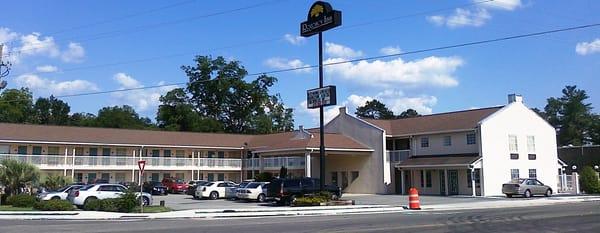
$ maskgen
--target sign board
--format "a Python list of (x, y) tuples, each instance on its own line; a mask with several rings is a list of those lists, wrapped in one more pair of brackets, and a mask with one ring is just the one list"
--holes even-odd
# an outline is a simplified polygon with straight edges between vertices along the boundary
[(327, 2), (317, 1), (311, 7), (308, 13), (307, 21), (301, 23), (300, 28), (300, 35), (304, 37), (308, 37), (341, 25), (342, 22), (341, 11), (337, 11), (332, 9), (331, 5)]
[(322, 106), (328, 106), (335, 105), (337, 104), (336, 93), (336, 87), (334, 86), (324, 86), (326, 87), (307, 90), (307, 106), (309, 109), (318, 108)]
[(145, 160), (139, 160), (138, 162), (138, 166), (139, 168), (141, 173), (145, 172), (144, 171), (145, 166), (146, 162)]

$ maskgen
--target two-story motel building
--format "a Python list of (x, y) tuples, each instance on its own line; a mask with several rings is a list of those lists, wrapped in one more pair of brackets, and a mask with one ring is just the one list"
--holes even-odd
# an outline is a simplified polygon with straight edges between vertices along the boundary
[[(534, 177), (557, 190), (558, 162), (554, 128), (523, 104), (522, 96), (510, 95), (508, 104), (503, 106), (427, 115), (413, 118), (390, 120), (370, 120), (357, 118), (346, 113), (346, 108), (340, 108), (340, 114), (325, 125), (326, 167), (326, 183), (336, 183), (348, 193), (406, 193), (409, 187), (417, 187), (423, 194), (446, 195), (501, 195), (501, 183), (520, 177)], [(257, 173), (267, 171), (277, 174), (282, 166), (287, 166), (289, 175), (319, 177), (319, 133), (313, 129), (306, 130), (301, 127), (293, 132), (259, 135), (175, 132), (159, 131), (14, 124), (0, 123), (0, 158), (13, 158), (37, 164), (44, 175), (55, 174), (71, 177), (74, 181), (91, 182), (100, 179), (116, 182), (138, 181), (137, 160), (147, 160), (143, 180), (159, 181), (166, 177), (174, 177), (183, 179), (224, 180), (240, 181), (254, 177)]]

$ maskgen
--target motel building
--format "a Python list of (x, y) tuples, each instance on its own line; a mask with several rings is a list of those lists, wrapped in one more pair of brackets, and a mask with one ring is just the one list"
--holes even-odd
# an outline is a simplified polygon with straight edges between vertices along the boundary
[[(516, 178), (536, 178), (556, 191), (560, 166), (557, 155), (555, 129), (524, 104), (522, 96), (511, 94), (508, 98), (508, 104), (501, 106), (443, 113), (403, 119), (387, 120), (361, 119), (347, 113), (346, 108), (341, 106), (339, 114), (325, 125), (325, 183), (337, 183), (347, 193), (407, 194), (409, 187), (416, 187), (422, 195), (456, 195), (491, 196), (501, 195), (502, 184)], [(12, 158), (33, 163), (39, 167), (43, 176), (51, 174), (67, 176), (78, 182), (90, 183), (100, 179), (112, 182), (138, 182), (138, 159), (147, 161), (142, 181), (158, 181), (170, 177), (188, 180), (230, 180), (236, 182), (251, 178), (261, 172), (270, 172), (277, 176), (281, 167), (286, 167), (291, 177), (319, 177), (319, 130), (301, 128), (291, 132), (260, 135), (222, 134), (56, 126), (0, 123), (0, 159)]]

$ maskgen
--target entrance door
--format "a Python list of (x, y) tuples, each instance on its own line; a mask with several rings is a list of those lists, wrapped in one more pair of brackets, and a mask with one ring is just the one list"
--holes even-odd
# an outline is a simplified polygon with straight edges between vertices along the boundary
[(402, 194), (402, 175), (401, 176), (402, 172), (400, 170), (396, 169), (394, 169), (395, 173), (395, 194)]
[(108, 173), (102, 173), (101, 175), (101, 179), (110, 183), (110, 174)]
[(440, 195), (446, 195), (445, 184), (445, 175), (444, 170), (439, 170), (438, 173), (439, 173), (440, 187)]
[(411, 188), (412, 184), (412, 171), (408, 170), (404, 172), (404, 187), (405, 193), (408, 193), (408, 190)]
[(457, 195), (459, 194), (458, 181), (458, 171), (456, 170), (448, 170), (448, 178), (449, 185), (448, 183), (449, 191), (448, 195)]
[(93, 184), (95, 182), (96, 178), (96, 173), (88, 173), (87, 179), (87, 183), (89, 184)]

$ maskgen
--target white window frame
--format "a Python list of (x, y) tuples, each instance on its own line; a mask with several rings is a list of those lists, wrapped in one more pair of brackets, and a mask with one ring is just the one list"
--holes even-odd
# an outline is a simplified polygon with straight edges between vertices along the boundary
[(528, 153), (531, 154), (535, 154), (536, 149), (535, 148), (535, 136), (529, 135), (527, 137), (527, 145)]
[(420, 139), (420, 143), (422, 148), (426, 148), (429, 147), (429, 138), (427, 137), (421, 137)]
[(452, 144), (452, 138), (449, 134), (448, 136), (444, 136), (443, 139), (443, 146), (451, 146)]
[[(528, 176), (530, 179), (537, 179), (537, 169), (529, 169), (528, 172), (529, 173)], [(533, 177), (532, 174), (534, 175)], [(533, 171), (533, 173), (531, 172)]]
[(518, 137), (515, 135), (508, 135), (509, 152), (512, 153), (518, 153)]
[(467, 145), (475, 145), (477, 143), (476, 134), (474, 133), (470, 133), (466, 134), (466, 137)]
[[(519, 169), (510, 169), (510, 174), (511, 180), (518, 179), (520, 178), (520, 173)], [(516, 174), (517, 176), (516, 178), (512, 175)], [(513, 172), (517, 171), (516, 172), (516, 173)]]

